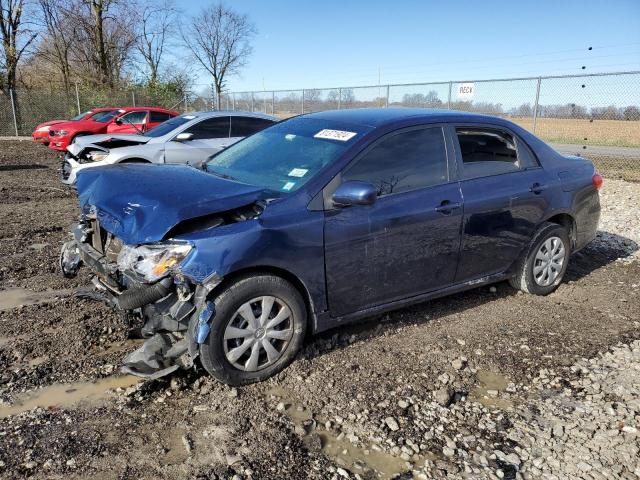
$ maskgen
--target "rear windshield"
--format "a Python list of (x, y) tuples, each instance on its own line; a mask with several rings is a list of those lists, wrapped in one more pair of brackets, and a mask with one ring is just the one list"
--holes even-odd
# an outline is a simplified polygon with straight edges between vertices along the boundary
[(107, 123), (109, 122), (120, 113), (121, 113), (120, 110), (115, 110), (105, 111), (99, 112), (90, 117), (91, 120), (101, 123)]
[(152, 137), (159, 137), (169, 133), (178, 127), (194, 119), (195, 117), (191, 115), (187, 115), (181, 116), (174, 117), (147, 131), (143, 136)]

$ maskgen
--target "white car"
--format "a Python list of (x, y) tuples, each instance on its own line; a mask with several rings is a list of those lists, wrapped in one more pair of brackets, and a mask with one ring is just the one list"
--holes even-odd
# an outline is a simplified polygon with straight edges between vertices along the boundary
[(187, 113), (173, 118), (144, 133), (136, 134), (106, 134), (78, 137), (75, 142), (67, 147), (61, 170), (61, 182), (68, 185), (74, 185), (79, 171), (89, 168), (120, 163), (176, 163), (189, 164), (197, 168), (212, 155), (232, 144), (277, 122), (278, 118), (258, 113), (220, 111)]

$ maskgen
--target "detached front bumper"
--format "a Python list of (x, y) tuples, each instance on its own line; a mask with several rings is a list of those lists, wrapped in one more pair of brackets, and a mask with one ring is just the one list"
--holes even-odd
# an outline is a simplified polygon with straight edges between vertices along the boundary
[(117, 239), (104, 231), (95, 219), (90, 222), (74, 225), (72, 229), (73, 239), (64, 245), (60, 257), (60, 269), (65, 276), (74, 276), (83, 265), (88, 267), (95, 275), (92, 281), (101, 299), (118, 310), (126, 311), (143, 321), (141, 332), (147, 340), (143, 346), (125, 358), (123, 371), (147, 378), (156, 378), (167, 374), (181, 367), (186, 368), (193, 365), (193, 360), (199, 353), (198, 345), (206, 340), (213, 311), (207, 299), (208, 293), (220, 282), (216, 277), (205, 285), (192, 284), (178, 273), (163, 278), (153, 284), (145, 283), (124, 272), (119, 272), (116, 260), (118, 251), (122, 246)]

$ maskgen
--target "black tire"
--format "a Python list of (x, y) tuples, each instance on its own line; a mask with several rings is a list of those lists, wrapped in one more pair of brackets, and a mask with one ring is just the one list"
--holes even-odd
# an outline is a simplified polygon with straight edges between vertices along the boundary
[[(543, 296), (549, 294), (555, 290), (562, 281), (568, 265), (571, 253), (571, 243), (567, 229), (559, 224), (549, 222), (545, 222), (539, 228), (526, 252), (518, 262), (515, 275), (508, 280), (511, 286), (526, 293)], [(534, 268), (536, 261), (536, 255), (544, 242), (553, 237), (557, 237), (561, 239), (564, 245), (565, 251), (564, 261), (560, 270), (559, 274), (551, 284), (546, 286), (539, 285), (535, 280), (534, 275)]]
[[(239, 278), (228, 286), (214, 299), (215, 309), (215, 314), (211, 324), (211, 331), (206, 341), (200, 347), (200, 356), (202, 364), (209, 374), (224, 383), (233, 386), (240, 386), (264, 380), (278, 373), (291, 363), (302, 345), (306, 334), (307, 314), (305, 303), (297, 289), (287, 281), (277, 276), (265, 274), (255, 274)], [(224, 331), (236, 312), (245, 303), (260, 296), (272, 296), (285, 303), (291, 312), (293, 335), (280, 356), (274, 363), (260, 370), (250, 372), (239, 369), (232, 365), (226, 357), (224, 350)]]

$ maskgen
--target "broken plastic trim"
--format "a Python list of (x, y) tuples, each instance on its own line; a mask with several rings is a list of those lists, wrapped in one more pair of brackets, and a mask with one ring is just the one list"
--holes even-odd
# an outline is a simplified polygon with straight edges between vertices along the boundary
[(211, 330), (210, 323), (211, 320), (215, 314), (215, 304), (211, 301), (207, 301), (205, 305), (201, 311), (198, 317), (198, 327), (197, 331), (196, 340), (198, 344), (203, 344), (206, 340)]
[(76, 276), (81, 265), (82, 261), (79, 249), (75, 240), (72, 240), (65, 243), (62, 247), (59, 259), (59, 263), (60, 269), (64, 277), (68, 278), (72, 278)]

